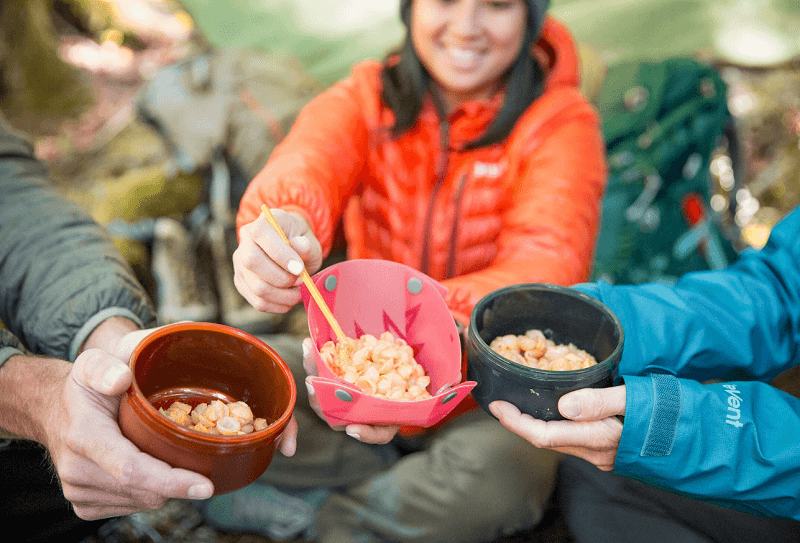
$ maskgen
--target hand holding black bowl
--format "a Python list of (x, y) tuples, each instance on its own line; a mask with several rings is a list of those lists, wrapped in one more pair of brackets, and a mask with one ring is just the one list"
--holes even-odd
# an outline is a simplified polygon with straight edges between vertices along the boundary
[[(521, 412), (546, 421), (564, 419), (558, 410), (558, 400), (565, 394), (576, 389), (609, 387), (613, 384), (622, 352), (624, 334), (619, 320), (604, 304), (574, 289), (549, 284), (519, 284), (499, 289), (482, 298), (473, 310), (468, 330), (468, 379), (478, 382), (471, 393), (478, 404), (490, 414), (488, 406), (494, 400), (504, 400), (516, 406)], [(541, 329), (548, 338), (559, 344), (573, 344), (593, 355), (599, 363), (587, 368), (568, 371), (551, 371), (528, 367), (512, 362), (493, 351), (489, 345), (495, 337), (509, 334), (522, 335), (529, 329)]]

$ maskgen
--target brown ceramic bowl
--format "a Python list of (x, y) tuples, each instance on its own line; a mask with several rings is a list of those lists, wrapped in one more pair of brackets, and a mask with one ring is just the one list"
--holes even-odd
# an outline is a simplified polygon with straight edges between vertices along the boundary
[[(122, 397), (119, 422), (123, 434), (143, 451), (176, 467), (200, 473), (211, 479), (216, 495), (234, 491), (254, 481), (264, 472), (272, 460), (276, 447), (276, 441), (290, 420), (296, 402), (297, 390), (289, 368), (273, 349), (252, 335), (221, 324), (192, 322), (163, 326), (147, 336), (134, 350), (130, 362), (134, 378), (131, 386)], [(206, 434), (183, 427), (161, 415), (157, 409), (178, 400), (194, 406), (214, 399), (247, 402), (256, 417), (266, 418), (269, 424), (266, 429), (246, 435), (228, 436)]]

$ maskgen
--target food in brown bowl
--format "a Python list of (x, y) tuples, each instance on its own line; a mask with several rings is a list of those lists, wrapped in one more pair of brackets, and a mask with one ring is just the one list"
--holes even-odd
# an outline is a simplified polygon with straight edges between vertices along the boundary
[[(272, 348), (252, 335), (222, 324), (193, 322), (163, 326), (147, 336), (134, 350), (130, 362), (134, 382), (122, 397), (119, 420), (122, 433), (143, 451), (176, 467), (201, 473), (213, 481), (215, 495), (227, 493), (243, 487), (257, 479), (269, 466), (276, 448), (276, 441), (290, 420), (297, 397), (296, 386), (288, 367)], [(202, 403), (210, 404), (216, 401), (226, 404), (243, 401), (257, 418), (264, 418), (267, 425), (261, 430), (230, 435), (209, 433), (189, 428), (163, 415), (160, 410), (167, 410), (177, 401), (194, 409)]]

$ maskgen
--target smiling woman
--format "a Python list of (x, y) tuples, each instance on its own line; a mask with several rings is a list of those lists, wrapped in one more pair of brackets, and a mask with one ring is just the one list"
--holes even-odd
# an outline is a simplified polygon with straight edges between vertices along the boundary
[[(349, 259), (378, 259), (404, 264), (443, 284), (448, 313), (464, 326), (475, 303), (490, 291), (516, 283), (541, 282), (568, 285), (585, 280), (591, 265), (606, 167), (597, 115), (580, 91), (580, 62), (571, 34), (560, 22), (545, 16), (548, 0), (400, 0), (400, 19), (407, 32), (400, 48), (380, 61), (363, 61), (353, 66), (350, 75), (306, 104), (288, 134), (246, 189), (237, 218), (239, 245), (233, 256), (237, 289), (253, 306), (269, 311), (285, 311), (301, 299), (294, 266), (314, 274), (332, 248), (338, 223), (343, 222)], [(534, 526), (541, 518), (552, 488), (558, 457), (527, 446), (467, 397), (438, 424), (411, 426), (329, 423), (317, 416), (326, 391), (314, 386), (318, 365), (308, 356), (289, 360), (298, 379), (312, 384), (296, 409), (302, 428), (297, 460), (285, 464), (279, 457), (261, 479), (264, 497), (276, 491), (269, 484), (290, 492), (334, 487), (316, 517), (317, 542), (378, 538), (396, 541), (484, 541)], [(291, 243), (287, 245), (262, 216), (261, 206), (267, 204)], [(398, 336), (408, 340), (417, 312), (408, 310), (398, 324)], [(219, 522), (242, 495), (213, 501)], [(253, 530), (242, 523), (227, 530)]]

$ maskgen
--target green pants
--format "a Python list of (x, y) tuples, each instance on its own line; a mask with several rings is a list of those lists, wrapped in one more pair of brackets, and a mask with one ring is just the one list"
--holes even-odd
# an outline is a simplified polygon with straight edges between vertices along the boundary
[(291, 367), (298, 385), (298, 399), (295, 413), (299, 426), (297, 453), (292, 457), (284, 457), (278, 453), (259, 481), (285, 489), (332, 488), (333, 492), (320, 509), (317, 523), (317, 543), (398, 541), (407, 542), (454, 542), (463, 543), (489, 541), (536, 525), (551, 494), (560, 454), (539, 449), (507, 430), (481, 409), (462, 415), (436, 431), (430, 431), (414, 441), (400, 438), (387, 445), (364, 444), (339, 431), (334, 431), (309, 408), (304, 380), (306, 375), (302, 367), (301, 339), (293, 336), (272, 336), (265, 339)]

